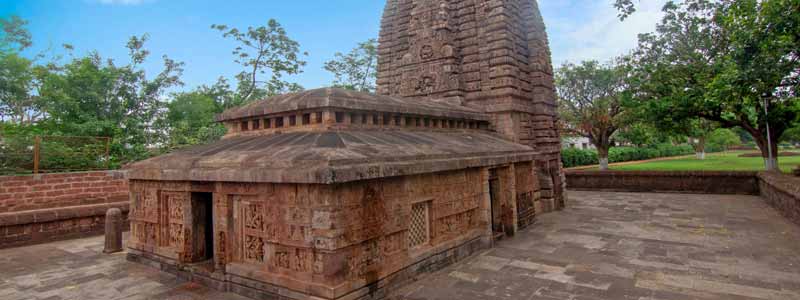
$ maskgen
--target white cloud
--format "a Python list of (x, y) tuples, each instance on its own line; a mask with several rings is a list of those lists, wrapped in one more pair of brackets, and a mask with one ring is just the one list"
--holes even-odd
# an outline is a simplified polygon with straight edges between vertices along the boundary
[[(545, 18), (552, 47), (553, 61), (556, 66), (566, 62), (578, 62), (582, 60), (590, 60), (607, 61), (613, 58), (627, 53), (637, 46), (638, 34), (654, 31), (663, 14), (661, 10), (666, 0), (639, 1), (636, 13), (623, 21), (618, 20), (617, 11), (612, 5), (612, 1), (582, 0), (555, 0), (562, 3), (558, 5), (549, 1), (540, 1), (545, 3), (543, 10), (548, 9)], [(575, 8), (580, 8), (584, 12), (576, 12)]]
[(115, 5), (138, 5), (143, 4), (149, 2), (153, 2), (150, 0), (98, 0), (96, 1), (102, 4)]

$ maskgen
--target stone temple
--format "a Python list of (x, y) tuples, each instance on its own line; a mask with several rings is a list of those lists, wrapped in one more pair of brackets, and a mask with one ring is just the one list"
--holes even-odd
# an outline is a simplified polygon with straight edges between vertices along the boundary
[(534, 223), (536, 215), (564, 207), (564, 181), (561, 169), (552, 74), (543, 22), (535, 0), (388, 0), (382, 21), (377, 95), (332, 88), (319, 89), (272, 97), (224, 112), (217, 118), (229, 130), (221, 141), (142, 161), (129, 167), (132, 233), (129, 242), (129, 258), (219, 289), (257, 298), (294, 299), (375, 299), (419, 274), (436, 270), (492, 245), (493, 241)]

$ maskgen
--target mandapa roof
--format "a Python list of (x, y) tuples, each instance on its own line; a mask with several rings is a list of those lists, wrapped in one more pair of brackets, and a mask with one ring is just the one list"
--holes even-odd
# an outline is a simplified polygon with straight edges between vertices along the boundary
[(267, 115), (284, 112), (325, 107), (338, 108), (350, 110), (361, 110), (394, 113), (398, 113), (473, 120), (488, 121), (488, 116), (477, 110), (468, 107), (434, 99), (422, 100), (414, 98), (403, 98), (352, 91), (339, 88), (321, 88), (276, 96), (227, 110), (216, 117), (217, 121), (226, 121)]
[(532, 160), (538, 153), (527, 146), (514, 143), (494, 134), (486, 132), (365, 131), (330, 131), (326, 132), (300, 132), (270, 135), (228, 138), (209, 145), (197, 146), (132, 164), (128, 167), (130, 179), (150, 180), (294, 183), (313, 183), (328, 184), (387, 177), (427, 173)]

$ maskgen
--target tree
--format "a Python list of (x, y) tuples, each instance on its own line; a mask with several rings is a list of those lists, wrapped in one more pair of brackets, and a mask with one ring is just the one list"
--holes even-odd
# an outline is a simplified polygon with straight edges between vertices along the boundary
[(677, 127), (676, 132), (681, 132), (689, 138), (689, 143), (694, 149), (697, 159), (704, 160), (706, 156), (708, 140), (710, 135), (717, 129), (717, 125), (704, 119), (696, 119), (688, 119), (683, 128)]
[(339, 52), (336, 53), (334, 59), (326, 62), (324, 68), (335, 75), (334, 86), (364, 92), (374, 92), (376, 87), (377, 71), (377, 39), (370, 39), (360, 43), (346, 55)]
[(633, 2), (632, 0), (615, 0), (614, 6), (619, 12), (618, 16), (620, 20), (624, 20), (625, 19), (636, 11), (636, 6)]
[(607, 64), (601, 64), (596, 61), (585, 61), (578, 65), (568, 63), (561, 66), (556, 73), (556, 81), (557, 91), (560, 98), (560, 110), (566, 131), (586, 137), (597, 149), (601, 170), (608, 170), (608, 151), (614, 143), (613, 138), (616, 131), (625, 126), (627, 121), (624, 117), (625, 109), (623, 105), (625, 94), (625, 84), (623, 68), (615, 63)]
[(785, 142), (795, 144), (800, 144), (800, 126), (796, 126), (787, 130), (786, 130), (780, 140), (780, 142)]
[(15, 53), (0, 53), (0, 120), (6, 120), (16, 124), (33, 123), (41, 114), (41, 110), (36, 96), (32, 93), (34, 80), (33, 66), (31, 61)]
[(717, 1), (703, 0), (688, 0), (678, 4), (670, 1), (664, 8), (665, 15), (654, 33), (641, 35), (635, 58), (639, 91), (636, 98), (644, 99), (659, 118), (676, 122), (688, 119), (701, 118), (715, 123), (724, 128), (740, 127), (750, 133), (762, 151), (767, 170), (777, 170), (777, 140), (786, 129), (800, 121), (800, 106), (797, 95), (800, 72), (800, 14), (794, 13), (800, 9), (798, 1), (767, 0)]
[(0, 28), (2, 31), (0, 37), (0, 52), (19, 52), (31, 46), (32, 44), (32, 38), (30, 32), (25, 27), (28, 23), (27, 21), (20, 18), (17, 16), (13, 15), (8, 19), (0, 18)]
[(630, 144), (639, 147), (645, 147), (652, 144), (659, 139), (659, 134), (657, 130), (648, 124), (641, 122), (630, 124), (617, 132), (616, 139), (621, 142)]
[(116, 159), (122, 161), (139, 159), (147, 156), (150, 148), (156, 147), (162, 133), (154, 125), (164, 111), (161, 99), (169, 88), (182, 85), (180, 79), (183, 69), (183, 63), (163, 57), (164, 69), (150, 80), (141, 67), (150, 53), (144, 47), (148, 35), (139, 37), (131, 37), (127, 45), (131, 61), (127, 64), (119, 66), (110, 60), (104, 60), (96, 53), (74, 59), (62, 67), (60, 72), (52, 72), (43, 79), (40, 95), (49, 116), (47, 121), (51, 126), (52, 134), (113, 137), (112, 153)]
[(215, 98), (217, 92), (212, 88), (202, 86), (194, 91), (179, 93), (173, 95), (173, 100), (167, 104), (166, 119), (169, 136), (167, 148), (170, 149), (188, 145), (192, 145), (216, 141), (224, 135), (225, 129), (223, 125), (215, 122), (213, 117), (217, 114), (222, 112), (222, 107)]
[(31, 35), (25, 27), (28, 22), (12, 15), (8, 20), (0, 18), (0, 63), (0, 120), (9, 121), (15, 124), (33, 123), (41, 117), (41, 107), (35, 92), (37, 68), (30, 59), (21, 56), (19, 52), (31, 46)]
[(738, 135), (731, 130), (723, 128), (720, 128), (715, 130), (710, 134), (708, 142), (711, 145), (716, 148), (726, 151), (733, 146), (740, 145), (741, 141)]
[[(234, 39), (239, 45), (231, 52), (235, 57), (234, 61), (242, 66), (245, 70), (236, 75), (238, 82), (236, 103), (243, 104), (267, 96), (271, 96), (290, 91), (303, 90), (298, 84), (288, 82), (282, 79), (284, 75), (301, 74), (301, 68), (307, 63), (300, 58), (300, 44), (290, 38), (283, 27), (275, 19), (269, 19), (267, 26), (249, 27), (244, 31), (224, 25), (214, 25), (210, 27), (223, 33), (223, 37)], [(269, 73), (269, 79), (265, 81), (259, 79), (259, 75), (263, 75)]]

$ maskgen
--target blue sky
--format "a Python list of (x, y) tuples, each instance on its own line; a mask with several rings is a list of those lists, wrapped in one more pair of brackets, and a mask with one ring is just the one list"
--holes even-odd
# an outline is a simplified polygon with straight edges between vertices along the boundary
[[(31, 55), (49, 50), (50, 54), (60, 54), (60, 44), (67, 43), (74, 45), (78, 56), (96, 49), (103, 57), (111, 58), (121, 63), (127, 61), (126, 42), (129, 36), (149, 33), (150, 39), (146, 46), (152, 53), (145, 67), (149, 75), (160, 71), (161, 55), (186, 63), (183, 79), (187, 89), (203, 84), (211, 84), (220, 76), (231, 77), (241, 70), (234, 62), (231, 53), (236, 44), (222, 38), (220, 33), (209, 28), (211, 24), (222, 24), (242, 28), (264, 25), (269, 18), (277, 19), (309, 55), (304, 72), (292, 79), (307, 88), (326, 86), (332, 81), (332, 76), (322, 68), (324, 62), (332, 58), (335, 52), (346, 52), (358, 43), (378, 35), (380, 18), (385, 0), (261, 0), (255, 1), (233, 0), (223, 1), (201, 0), (0, 0), (0, 16), (17, 15), (29, 21), (35, 44), (26, 54)], [(610, 0), (538, 0), (548, 29), (555, 64), (586, 59), (606, 60), (623, 53), (635, 46), (637, 33), (652, 31), (660, 15), (659, 9), (665, 0), (644, 0), (640, 12), (624, 22), (618, 21)]]

